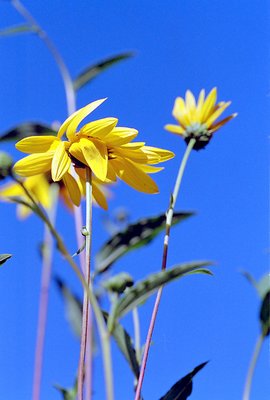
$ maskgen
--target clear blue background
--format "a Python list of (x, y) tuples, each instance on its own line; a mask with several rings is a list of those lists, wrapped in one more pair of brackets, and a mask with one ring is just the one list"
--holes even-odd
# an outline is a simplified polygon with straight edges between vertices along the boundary
[[(154, 335), (143, 391), (145, 400), (159, 399), (173, 383), (203, 361), (212, 360), (195, 378), (192, 400), (237, 400), (241, 398), (248, 365), (259, 330), (258, 316), (259, 300), (254, 290), (240, 273), (245, 269), (258, 279), (269, 270), (268, 213), (268, 146), (269, 124), (268, 109), (269, 85), (269, 11), (267, 2), (187, 0), (177, 1), (46, 1), (28, 1), (24, 2), (53, 40), (67, 63), (73, 77), (90, 64), (113, 54), (128, 50), (136, 51), (136, 56), (107, 71), (79, 93), (78, 107), (106, 96), (108, 100), (92, 117), (117, 116), (121, 125), (135, 127), (141, 132), (139, 138), (151, 145), (167, 148), (177, 153), (175, 159), (167, 163), (165, 171), (155, 176), (161, 194), (154, 196), (141, 195), (121, 182), (113, 189), (114, 195), (108, 212), (112, 217), (119, 206), (127, 206), (131, 221), (165, 211), (185, 145), (179, 138), (164, 131), (163, 125), (174, 122), (171, 113), (175, 96), (182, 96), (189, 87), (197, 96), (201, 88), (210, 89), (217, 85), (219, 100), (233, 100), (229, 112), (237, 111), (239, 116), (218, 132), (206, 150), (191, 155), (177, 206), (178, 210), (195, 210), (198, 214), (172, 230), (168, 265), (196, 259), (215, 260), (214, 277), (192, 276), (172, 284), (165, 289)], [(31, 398), (33, 366), (41, 266), (36, 246), (43, 238), (43, 225), (33, 216), (23, 222), (17, 222), (14, 204), (1, 204), (1, 253), (13, 253), (13, 258), (1, 269), (0, 389), (0, 396), (6, 400)], [(35, 35), (23, 34), (0, 39), (0, 74), (1, 132), (23, 121), (34, 120), (49, 123), (66, 119), (65, 95), (59, 73), (44, 44)], [(53, 284), (51, 292), (41, 400), (61, 398), (52, 385), (58, 383), (64, 386), (72, 386), (78, 362), (79, 344), (69, 329), (63, 314), (63, 302)], [(124, 269), (139, 278), (160, 268), (162, 241), (162, 236), (151, 245), (125, 257), (114, 268), (114, 273)], [(252, 389), (252, 399), (268, 400), (270, 395), (269, 366), (269, 344), (265, 342), (256, 372)], [(132, 378), (121, 355), (114, 351), (116, 399), (133, 399)], [(73, 220), (62, 207), (57, 216), (57, 225), (72, 252), (76, 249)], [(105, 212), (95, 208), (94, 229), (94, 253), (108, 237), (104, 224)], [(0, 1), (0, 28), (23, 22), (7, 1)], [(81, 290), (74, 275), (57, 253), (53, 267), (79, 294)], [(101, 365), (98, 360), (95, 365), (95, 399), (104, 399)], [(146, 334), (153, 303), (153, 299), (140, 309), (143, 338)], [(21, 156), (9, 145), (2, 145), (3, 149), (11, 151), (15, 159)], [(127, 317), (124, 323), (132, 333), (131, 319)]]

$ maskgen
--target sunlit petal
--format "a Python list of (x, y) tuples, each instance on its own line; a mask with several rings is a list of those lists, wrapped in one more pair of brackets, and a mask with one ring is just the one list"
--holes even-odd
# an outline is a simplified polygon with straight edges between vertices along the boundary
[(98, 140), (90, 140), (82, 138), (80, 141), (80, 145), (85, 159), (87, 163), (93, 172), (100, 180), (104, 181), (107, 175), (108, 163), (108, 156), (107, 149), (106, 145), (102, 142)]
[(31, 154), (32, 153), (43, 153), (53, 149), (53, 147), (57, 145), (58, 141), (58, 140), (55, 136), (51, 136), (47, 135), (49, 136), (33, 136), (27, 137), (21, 140), (15, 144), (15, 147), (22, 152)]
[(39, 174), (44, 173), (49, 171), (51, 167), (51, 164), (54, 153), (52, 152), (47, 152), (45, 153), (32, 154), (16, 162), (13, 168), (16, 173), (20, 175), (25, 177)]
[(68, 170), (69, 170), (71, 163), (70, 157), (69, 157), (67, 152), (66, 151), (65, 143), (63, 142), (59, 142), (59, 144), (53, 156), (51, 169), (52, 177), (53, 181), (59, 181)]
[(134, 129), (130, 128), (120, 127), (116, 127), (106, 136), (105, 141), (108, 147), (109, 146), (119, 146), (124, 145), (128, 143), (132, 140), (138, 135), (138, 131)]
[(89, 136), (99, 138), (102, 140), (111, 132), (116, 125), (118, 121), (116, 118), (104, 118), (102, 119), (96, 120), (89, 123), (83, 126), (80, 131), (80, 134)]

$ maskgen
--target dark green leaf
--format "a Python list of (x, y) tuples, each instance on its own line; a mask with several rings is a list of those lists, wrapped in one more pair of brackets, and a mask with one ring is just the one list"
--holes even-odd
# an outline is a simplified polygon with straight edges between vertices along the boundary
[(20, 204), (31, 209), (32, 211), (36, 213), (37, 210), (36, 209), (35, 205), (29, 201), (29, 202), (25, 200), (20, 197), (16, 196), (11, 196), (7, 197), (7, 199), (18, 204)]
[(10, 254), (0, 254), (0, 265), (3, 265), (6, 261), (12, 257), (12, 255)]
[(64, 388), (61, 386), (57, 384), (54, 385), (55, 389), (57, 390), (61, 393), (62, 397), (63, 400), (76, 400), (77, 392), (77, 382), (76, 382), (73, 388), (67, 388), (69, 389)]
[(192, 392), (193, 383), (192, 380), (195, 375), (208, 363), (208, 361), (201, 364), (196, 367), (188, 374), (175, 383), (171, 388), (160, 400), (185, 400), (189, 397)]
[(56, 135), (57, 133), (54, 129), (49, 126), (40, 123), (30, 122), (26, 122), (28, 123), (23, 123), (7, 131), (3, 134), (0, 137), (0, 141), (20, 140), (26, 137), (36, 135)]
[(10, 175), (13, 163), (12, 158), (5, 152), (1, 151), (0, 154), (0, 180), (4, 180), (6, 177)]
[(105, 59), (100, 62), (94, 64), (85, 69), (73, 82), (74, 88), (75, 90), (79, 90), (79, 89), (87, 84), (92, 80), (99, 74), (115, 64), (121, 61), (129, 58), (133, 56), (135, 54), (131, 52), (126, 52), (113, 56), (109, 57)]
[(270, 333), (270, 290), (269, 290), (264, 297), (264, 298), (261, 305), (260, 314), (260, 318), (262, 330), (264, 336), (268, 336)]
[(60, 277), (55, 277), (54, 279), (62, 295), (64, 300), (66, 317), (75, 335), (79, 337), (81, 336), (82, 316), (82, 301), (73, 293), (71, 291), (63, 281)]
[[(133, 224), (128, 225), (126, 229), (114, 235), (99, 251), (96, 256), (96, 271), (99, 273), (106, 271), (113, 263), (129, 251), (136, 249), (149, 243), (165, 228), (166, 216), (163, 214), (154, 217), (144, 218)], [(173, 225), (178, 223), (195, 214), (191, 212), (175, 212), (173, 218)]]
[(20, 25), (16, 25), (0, 30), (0, 36), (9, 36), (23, 33), (27, 33), (36, 32), (36, 28), (31, 26), (27, 24), (18, 24)]
[(120, 294), (124, 292), (127, 287), (129, 287), (133, 286), (134, 282), (134, 281), (130, 274), (129, 274), (125, 272), (122, 272), (102, 282), (102, 285), (106, 290)]
[[(135, 377), (138, 378), (139, 376), (140, 371), (140, 367), (137, 360), (136, 355), (135, 349), (134, 349), (131, 338), (127, 332), (118, 321), (117, 323), (116, 321), (115, 326), (112, 335), (118, 346), (128, 363)], [(104, 311), (103, 310), (103, 314), (106, 321), (108, 320), (108, 313)]]
[(158, 272), (150, 275), (145, 279), (137, 283), (132, 287), (126, 290), (122, 296), (116, 301), (112, 315), (110, 315), (109, 328), (112, 332), (114, 328), (114, 323), (116, 319), (121, 317), (136, 306), (140, 305), (152, 294), (162, 286), (174, 280), (192, 273), (202, 273), (211, 275), (212, 273), (207, 269), (201, 268), (212, 263), (208, 261), (195, 261), (188, 263), (182, 264), (169, 269)]

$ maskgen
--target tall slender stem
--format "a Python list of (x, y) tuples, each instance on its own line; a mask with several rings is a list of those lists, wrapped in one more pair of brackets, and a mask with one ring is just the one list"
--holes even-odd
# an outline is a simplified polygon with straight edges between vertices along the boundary
[[(92, 232), (92, 207), (93, 203), (92, 194), (92, 176), (90, 168), (86, 168), (86, 228), (87, 234), (86, 238), (85, 255), (85, 279), (89, 287), (90, 281), (91, 254)], [(81, 339), (80, 356), (78, 374), (78, 400), (83, 400), (83, 393), (84, 371), (86, 348), (87, 344), (88, 330), (89, 308), (89, 301), (88, 296), (86, 291), (84, 291), (83, 306), (83, 311), (82, 330)]]
[[(189, 156), (193, 148), (195, 143), (195, 139), (191, 139), (189, 142), (180, 165), (174, 188), (173, 192), (171, 196), (169, 206), (166, 217), (166, 230), (164, 239), (162, 261), (161, 269), (163, 270), (166, 269), (170, 232), (174, 210), (174, 209), (179, 192), (183, 176)], [(146, 366), (153, 333), (162, 293), (163, 288), (161, 287), (158, 291), (152, 313), (150, 324), (148, 330), (143, 356), (142, 363), (135, 396), (135, 400), (140, 400), (143, 381), (144, 379)]]
[(245, 385), (244, 389), (243, 400), (249, 400), (250, 398), (251, 387), (252, 381), (254, 374), (255, 369), (258, 359), (262, 346), (265, 336), (263, 332), (259, 335), (259, 336), (256, 342), (254, 350), (251, 361), (249, 367)]
[(64, 85), (66, 96), (68, 113), (69, 115), (75, 112), (76, 108), (76, 103), (75, 92), (73, 87), (73, 83), (68, 69), (61, 55), (51, 39), (28, 10), (23, 5), (20, 0), (11, 0), (11, 2), (14, 7), (18, 12), (36, 32), (41, 39), (45, 44), (52, 55), (59, 69)]
[[(36, 342), (33, 384), (32, 400), (38, 400), (40, 397), (40, 392), (42, 371), (44, 347), (47, 316), (48, 307), (49, 289), (51, 277), (51, 273), (53, 253), (53, 238), (47, 226), (45, 224), (44, 233), (44, 246), (42, 264), (42, 269), (41, 284), (39, 304), (38, 320)], [(48, 212), (48, 216), (52, 224), (54, 224), (58, 199), (59, 188), (57, 184), (53, 184), (50, 189), (51, 206)]]

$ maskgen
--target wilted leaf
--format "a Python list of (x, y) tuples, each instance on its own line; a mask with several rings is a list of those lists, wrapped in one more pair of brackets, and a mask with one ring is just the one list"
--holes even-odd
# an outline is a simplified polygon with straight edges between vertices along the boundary
[(11, 26), (4, 29), (0, 30), (0, 36), (9, 36), (24, 33), (29, 33), (36, 32), (36, 28), (33, 26), (28, 25), (30, 24), (19, 24), (17, 25)]
[[(126, 229), (114, 235), (99, 251), (96, 256), (96, 271), (99, 273), (106, 271), (113, 263), (129, 251), (145, 245), (149, 243), (165, 228), (166, 216), (163, 214), (154, 217), (144, 218), (133, 224), (128, 225)], [(172, 224), (174, 225), (195, 214), (191, 212), (175, 212), (173, 218)]]
[(110, 315), (109, 328), (113, 332), (114, 325), (114, 321), (122, 316), (135, 307), (141, 304), (153, 293), (162, 286), (174, 280), (189, 274), (196, 273), (201, 273), (211, 275), (212, 273), (207, 269), (201, 268), (212, 263), (208, 261), (197, 261), (193, 262), (182, 264), (150, 275), (145, 279), (137, 283), (132, 287), (126, 290), (122, 296), (116, 301), (112, 315)]
[(12, 257), (12, 255), (10, 254), (0, 254), (0, 265), (3, 265), (6, 261)]
[(264, 298), (261, 305), (260, 314), (260, 318), (262, 330), (264, 336), (268, 336), (270, 332), (270, 290), (269, 290), (264, 297)]
[(94, 64), (85, 69), (73, 82), (74, 88), (75, 90), (79, 90), (79, 89), (87, 84), (92, 80), (99, 74), (115, 64), (121, 61), (131, 57), (134, 55), (132, 52), (126, 52), (113, 56), (109, 57), (105, 59), (100, 62)]
[(82, 301), (73, 293), (71, 291), (63, 281), (60, 277), (55, 277), (54, 279), (63, 297), (65, 306), (66, 317), (75, 335), (79, 337), (81, 336), (82, 316)]
[(193, 384), (192, 380), (195, 375), (208, 363), (208, 361), (201, 364), (196, 367), (188, 374), (175, 383), (171, 388), (160, 400), (185, 400), (189, 397), (192, 392)]
[(3, 134), (0, 137), (0, 141), (20, 140), (26, 137), (36, 135), (57, 135), (57, 133), (54, 129), (49, 126), (40, 123), (30, 122), (26, 122), (28, 123), (23, 123), (7, 131)]
[(55, 389), (57, 390), (61, 393), (62, 397), (63, 400), (76, 400), (77, 392), (77, 382), (76, 382), (73, 388), (67, 388), (69, 389), (64, 388), (61, 386), (57, 384), (54, 385)]

